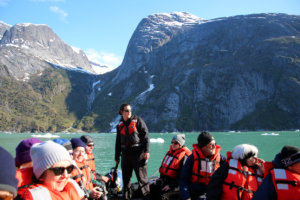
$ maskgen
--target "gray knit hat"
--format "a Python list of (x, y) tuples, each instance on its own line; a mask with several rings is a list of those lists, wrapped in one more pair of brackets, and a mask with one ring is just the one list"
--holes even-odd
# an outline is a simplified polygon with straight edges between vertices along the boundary
[(183, 146), (185, 143), (185, 135), (183, 134), (178, 134), (180, 135), (176, 135), (172, 138), (172, 142), (173, 140), (177, 141), (180, 145), (181, 146)]
[(94, 143), (94, 141), (92, 137), (88, 135), (83, 135), (79, 138), (87, 145), (93, 143)]
[(71, 162), (71, 159), (68, 152), (63, 146), (52, 141), (46, 141), (46, 142), (38, 144), (33, 145), (30, 150), (30, 154), (32, 159), (33, 165), (33, 171), (36, 178), (39, 178), (43, 173), (45, 171), (53, 165), (58, 162), (67, 160)]

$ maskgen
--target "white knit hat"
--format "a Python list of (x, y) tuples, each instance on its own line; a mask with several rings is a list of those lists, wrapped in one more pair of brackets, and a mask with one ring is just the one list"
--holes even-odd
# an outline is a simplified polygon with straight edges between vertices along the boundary
[(43, 173), (45, 171), (53, 165), (58, 162), (67, 160), (71, 162), (71, 159), (68, 152), (63, 146), (52, 141), (46, 141), (46, 142), (33, 145), (30, 150), (30, 154), (32, 159), (33, 165), (33, 171), (36, 178), (39, 178)]
[(242, 144), (235, 146), (231, 154), (232, 158), (239, 160), (246, 160), (252, 156), (257, 157), (258, 153), (258, 150), (256, 146), (249, 144)]

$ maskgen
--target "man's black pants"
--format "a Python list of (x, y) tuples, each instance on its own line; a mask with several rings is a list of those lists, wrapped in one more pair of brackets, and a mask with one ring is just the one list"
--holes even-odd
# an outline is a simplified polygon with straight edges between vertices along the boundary
[(124, 190), (124, 199), (131, 199), (132, 197), (131, 184), (131, 179), (133, 170), (134, 170), (137, 178), (139, 187), (143, 196), (146, 197), (150, 195), (150, 188), (148, 183), (147, 172), (147, 164), (142, 156), (144, 154), (140, 152), (136, 152), (136, 154), (124, 154), (122, 155), (121, 164), (123, 180)]

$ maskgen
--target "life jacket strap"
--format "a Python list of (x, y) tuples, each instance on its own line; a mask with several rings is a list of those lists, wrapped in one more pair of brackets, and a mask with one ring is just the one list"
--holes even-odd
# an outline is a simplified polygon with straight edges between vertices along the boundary
[(87, 165), (80, 167), (80, 170), (82, 170), (89, 167), (90, 166)]
[(78, 178), (82, 178), (83, 176), (83, 174), (77, 174), (79, 175), (71, 176), (72, 179), (76, 180)]
[(300, 186), (299, 182), (295, 181), (285, 180), (275, 180), (275, 183), (278, 184), (289, 184), (295, 187), (300, 187)]
[(237, 190), (241, 190), (246, 191), (250, 193), (254, 193), (254, 191), (247, 189), (241, 186), (238, 186), (234, 184), (234, 181), (233, 181), (230, 183), (225, 182), (222, 184), (228, 185), (230, 188), (231, 190), (233, 187), (239, 189)]

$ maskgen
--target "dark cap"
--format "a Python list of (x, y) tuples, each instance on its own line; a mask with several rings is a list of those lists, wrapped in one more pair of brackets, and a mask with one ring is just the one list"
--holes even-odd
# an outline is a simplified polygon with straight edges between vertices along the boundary
[(91, 136), (87, 135), (83, 135), (79, 138), (87, 145), (93, 143), (94, 143), (93, 138)]
[(86, 148), (86, 144), (79, 138), (72, 138), (71, 140), (72, 148), (74, 149), (81, 146), (82, 147)]
[(30, 148), (31, 148), (33, 144), (39, 143), (43, 143), (42, 142), (40, 139), (34, 138), (29, 138), (31, 139), (26, 139), (21, 141), (16, 148), (15, 166), (20, 167), (22, 164), (33, 161), (32, 160), (30, 154)]
[(287, 167), (299, 162), (300, 162), (300, 149), (298, 147), (292, 146), (284, 146), (281, 151), (281, 163), (285, 166), (283, 167)]
[(205, 132), (201, 132), (200, 136), (199, 134), (197, 141), (198, 139), (198, 144), (200, 148), (204, 147), (205, 146), (212, 141), (216, 139), (208, 132), (204, 131)]

